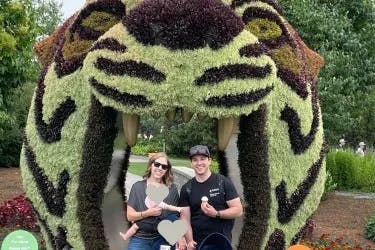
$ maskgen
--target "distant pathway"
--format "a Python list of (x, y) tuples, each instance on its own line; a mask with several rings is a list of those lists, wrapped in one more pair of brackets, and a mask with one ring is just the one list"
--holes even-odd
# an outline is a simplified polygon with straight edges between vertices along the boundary
[(334, 191), (335, 195), (341, 196), (352, 197), (355, 199), (375, 199), (375, 193), (358, 193), (350, 192), (338, 191)]

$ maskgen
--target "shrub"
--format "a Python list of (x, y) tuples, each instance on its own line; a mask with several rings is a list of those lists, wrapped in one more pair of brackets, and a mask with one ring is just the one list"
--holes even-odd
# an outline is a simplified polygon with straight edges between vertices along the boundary
[(30, 203), (24, 195), (20, 195), (10, 200), (5, 202), (0, 208), (0, 227), (4, 227), (10, 229), (22, 228), (25, 229), (39, 229), (34, 215), (34, 211)]
[(370, 240), (375, 242), (375, 212), (369, 220), (366, 226), (366, 238)]
[(331, 173), (332, 177), (334, 183), (337, 183), (337, 188), (343, 190), (356, 190), (366, 192), (375, 192), (375, 160), (373, 154), (368, 154), (364, 157), (357, 156), (355, 153), (348, 151), (332, 151), (327, 154), (327, 170)]
[(333, 190), (335, 190), (337, 186), (337, 183), (334, 181), (332, 176), (330, 172), (328, 170), (327, 172), (325, 182), (324, 188), (324, 192), (321, 198), (321, 200), (325, 200), (330, 192)]
[(19, 159), (22, 143), (22, 138), (28, 112), (29, 107), (30, 105), (34, 87), (35, 87), (35, 83), (27, 83), (13, 90), (12, 92), (6, 99), (7, 106), (6, 113), (0, 110), (0, 166), (19, 166)]
[(132, 147), (131, 152), (132, 150), (132, 154), (138, 155), (142, 155), (147, 156), (149, 152), (150, 153), (160, 152), (163, 151), (163, 147), (162, 142), (155, 138), (154, 138), (150, 140), (138, 139), (138, 140), (136, 145)]

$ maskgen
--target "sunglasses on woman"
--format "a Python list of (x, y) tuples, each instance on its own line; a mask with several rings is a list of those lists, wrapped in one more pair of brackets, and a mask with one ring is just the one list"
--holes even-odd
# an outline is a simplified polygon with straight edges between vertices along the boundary
[(164, 170), (165, 170), (169, 169), (169, 165), (167, 164), (163, 164), (158, 162), (154, 162), (153, 164), (156, 168), (160, 168), (160, 167)]

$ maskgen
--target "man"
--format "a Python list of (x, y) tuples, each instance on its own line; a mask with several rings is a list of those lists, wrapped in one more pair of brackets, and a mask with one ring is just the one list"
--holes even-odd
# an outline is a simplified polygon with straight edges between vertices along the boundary
[[(201, 145), (196, 145), (190, 149), (189, 155), (191, 161), (191, 165), (195, 172), (195, 176), (181, 187), (179, 206), (183, 208), (181, 214), (181, 219), (185, 221), (188, 226), (188, 230), (185, 236), (188, 250), (197, 249), (224, 249), (217, 246), (207, 245), (204, 242), (206, 237), (208, 240), (210, 235), (217, 237), (218, 233), (220, 234), (230, 242), (232, 237), (232, 231), (234, 223), (234, 218), (241, 216), (243, 212), (242, 204), (233, 184), (229, 179), (219, 174), (212, 173), (209, 168), (212, 161), (207, 146)], [(202, 202), (202, 197), (207, 197), (209, 202)]]
[(346, 146), (346, 142), (344, 138), (342, 138), (339, 140), (339, 144), (337, 150), (337, 151), (341, 150), (345, 150)]
[(362, 157), (364, 157), (366, 148), (365, 149), (366, 144), (364, 142), (360, 142), (359, 145), (358, 150), (357, 148), (356, 154)]

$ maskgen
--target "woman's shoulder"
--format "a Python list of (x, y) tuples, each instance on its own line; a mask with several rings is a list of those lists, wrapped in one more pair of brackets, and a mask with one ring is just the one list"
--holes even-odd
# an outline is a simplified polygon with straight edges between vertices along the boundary
[(134, 187), (138, 188), (146, 186), (145, 185), (146, 180), (141, 180), (136, 182), (135, 182), (132, 187), (132, 188)]

